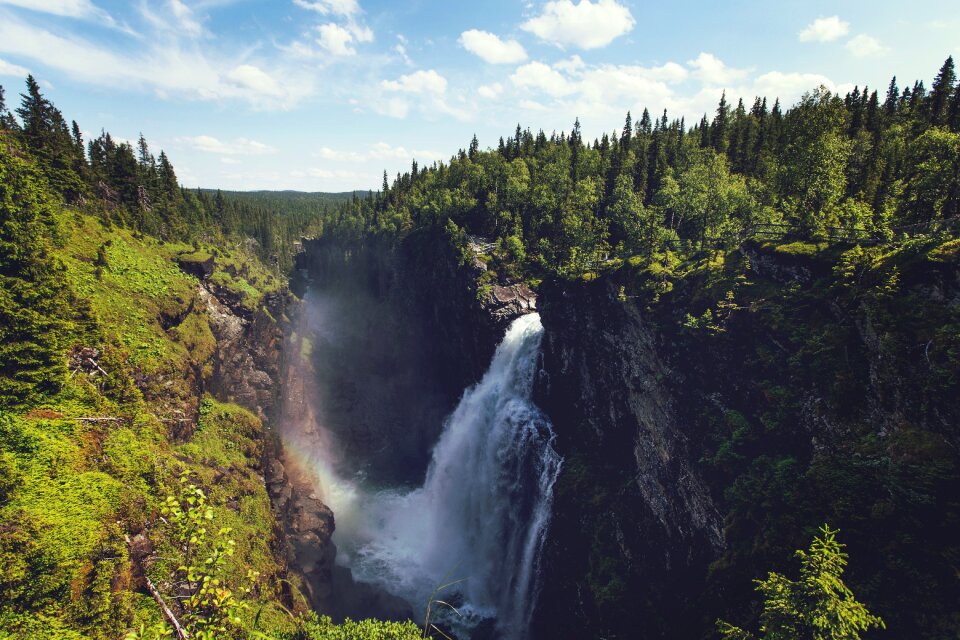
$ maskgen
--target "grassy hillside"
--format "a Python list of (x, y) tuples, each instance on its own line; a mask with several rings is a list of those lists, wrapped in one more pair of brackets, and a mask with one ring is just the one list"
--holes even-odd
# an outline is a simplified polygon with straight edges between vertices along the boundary
[[(221, 403), (204, 392), (211, 382), (216, 344), (193, 265), (210, 265), (209, 286), (241, 312), (260, 309), (266, 296), (284, 292), (286, 284), (278, 271), (263, 264), (248, 242), (168, 242), (113, 224), (102, 202), (68, 207), (52, 191), (44, 173), (16, 141), (0, 130), (0, 329), (4, 346), (0, 424), (0, 638), (83, 638), (162, 637), (164, 625), (162, 611), (147, 589), (147, 579), (195, 630), (224, 610), (232, 614), (224, 628), (207, 637), (328, 637), (330, 624), (301, 618), (296, 578), (288, 573), (278, 549), (277, 528), (261, 473), (265, 433), (260, 419), (240, 406)], [(200, 490), (206, 503), (188, 539), (169, 506), (176, 503), (187, 513), (196, 501)], [(179, 567), (193, 563), (213, 580), (209, 599), (185, 600), (198, 580)]]

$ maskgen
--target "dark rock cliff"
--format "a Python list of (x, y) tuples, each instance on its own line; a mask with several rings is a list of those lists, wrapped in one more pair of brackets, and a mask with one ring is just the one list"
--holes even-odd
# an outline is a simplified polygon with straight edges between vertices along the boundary
[(669, 383), (678, 375), (660, 355), (662, 336), (635, 306), (617, 301), (615, 288), (608, 282), (543, 287), (540, 312), (546, 331), (543, 343), (543, 371), (535, 391), (535, 400), (552, 419), (557, 436), (556, 447), (565, 460), (555, 491), (554, 512), (543, 560), (542, 586), (535, 624), (535, 637), (589, 637), (636, 626), (637, 620), (645, 620), (643, 637), (660, 637), (671, 633), (684, 637), (699, 578), (722, 547), (720, 516), (696, 467), (697, 452), (691, 450), (686, 425), (680, 419)]
[(721, 264), (693, 269), (658, 301), (623, 293), (642, 292), (645, 275), (626, 268), (590, 283), (544, 284), (538, 304), (545, 328), (543, 368), (535, 399), (554, 421), (558, 450), (564, 457), (542, 569), (542, 588), (535, 613), (535, 637), (680, 638), (713, 637), (717, 617), (747, 624), (757, 612), (753, 581), (772, 570), (793, 572), (793, 549), (803, 548), (824, 521), (839, 529), (852, 561), (844, 580), (887, 624), (886, 637), (955, 637), (960, 588), (948, 568), (959, 549), (954, 533), (958, 525), (960, 386), (960, 290), (956, 254), (927, 241), (896, 250), (835, 247), (748, 245)]

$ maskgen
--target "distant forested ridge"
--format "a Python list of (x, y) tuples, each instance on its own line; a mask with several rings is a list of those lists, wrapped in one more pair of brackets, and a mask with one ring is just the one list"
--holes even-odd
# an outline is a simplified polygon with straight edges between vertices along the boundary
[(77, 121), (68, 123), (64, 116), (41, 92), (33, 76), (27, 78), (26, 90), (16, 111), (20, 121), (7, 111), (0, 86), (0, 117), (4, 129), (30, 152), (49, 179), (51, 189), (68, 204), (82, 207), (88, 203), (101, 210), (104, 221), (169, 241), (213, 240), (251, 238), (258, 242), (257, 250), (264, 259), (288, 268), (295, 243), (306, 229), (320, 222), (327, 207), (348, 198), (351, 194), (243, 193), (237, 192), (226, 194), (218, 190), (191, 190), (181, 187), (171, 160), (163, 150), (156, 156), (142, 134), (134, 145), (116, 139), (106, 131), (86, 142)]

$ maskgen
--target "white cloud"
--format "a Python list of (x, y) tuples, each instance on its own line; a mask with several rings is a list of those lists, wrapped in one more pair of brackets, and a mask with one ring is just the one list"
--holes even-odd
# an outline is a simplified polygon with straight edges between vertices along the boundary
[(520, 43), (515, 40), (504, 41), (495, 34), (480, 30), (472, 29), (462, 33), (459, 39), (461, 46), (490, 64), (515, 64), (527, 60), (527, 53)]
[(247, 89), (266, 95), (273, 96), (283, 96), (283, 91), (279, 84), (269, 75), (259, 68), (255, 66), (247, 64), (243, 64), (236, 67), (226, 75), (226, 79), (238, 86)]
[(527, 99), (519, 102), (519, 107), (528, 111), (539, 112), (545, 112), (549, 109), (544, 105), (536, 101)]
[(29, 75), (29, 70), (23, 67), (6, 61), (0, 58), (0, 76), (14, 76), (22, 79)]
[(849, 23), (840, 19), (837, 15), (828, 17), (817, 19), (799, 32), (799, 40), (802, 42), (830, 42), (849, 34)]
[(321, 48), (331, 55), (340, 56), (351, 56), (356, 54), (356, 49), (350, 45), (354, 40), (354, 36), (348, 29), (334, 23), (329, 23), (318, 26), (319, 37), (317, 41)]
[(845, 45), (848, 51), (856, 57), (860, 58), (881, 55), (887, 52), (887, 48), (877, 39), (871, 36), (864, 34), (860, 34), (849, 40)]
[(323, 15), (335, 15), (345, 17), (351, 17), (360, 13), (360, 7), (357, 0), (293, 0), (294, 4), (302, 8), (318, 12)]
[(554, 62), (552, 66), (556, 70), (570, 74), (574, 74), (576, 73), (585, 67), (585, 63), (579, 55), (574, 55), (569, 58)]
[(207, 134), (191, 137), (178, 137), (175, 141), (198, 151), (224, 156), (251, 156), (272, 154), (276, 152), (275, 148), (260, 142), (244, 138), (238, 138), (231, 142), (225, 142)]
[(8, 5), (20, 7), (40, 12), (67, 17), (78, 18), (86, 18), (95, 16), (103, 12), (88, 0), (0, 0), (0, 5)]
[(701, 52), (697, 58), (688, 62), (688, 65), (695, 69), (694, 76), (705, 83), (715, 85), (728, 85), (743, 78), (748, 74), (747, 70), (733, 68), (728, 66), (712, 54)]
[(763, 74), (756, 78), (750, 86), (748, 92), (760, 96), (766, 96), (771, 106), (773, 100), (780, 97), (781, 105), (785, 108), (791, 104), (804, 93), (813, 90), (822, 85), (834, 92), (838, 91), (837, 85), (828, 77), (820, 74), (806, 73), (785, 73), (777, 71), (772, 71)]
[(170, 9), (177, 21), (181, 29), (190, 36), (198, 36), (203, 34), (203, 28), (199, 21), (195, 18), (191, 9), (180, 0), (169, 0)]
[(503, 85), (499, 83), (492, 83), (494, 84), (480, 86), (477, 90), (478, 95), (484, 98), (491, 99), (496, 99), (503, 93)]
[(296, 177), (313, 177), (327, 179), (350, 179), (354, 180), (364, 176), (355, 172), (344, 170), (333, 170), (321, 168), (309, 168), (305, 170), (295, 170), (291, 172), (291, 176)]
[(407, 47), (404, 40), (400, 40), (402, 41), (396, 45), (395, 44), (394, 50), (400, 57), (408, 66), (414, 66), (414, 62), (408, 54)]
[(518, 87), (540, 91), (554, 97), (569, 95), (577, 90), (564, 75), (544, 63), (538, 62), (532, 62), (518, 68), (510, 78), (512, 83)]
[(608, 104), (618, 111), (625, 110), (639, 104), (662, 105), (671, 100), (673, 92), (659, 77), (658, 69), (651, 69), (639, 66), (621, 65), (605, 65), (591, 69), (583, 74), (578, 90), (579, 99), (600, 104)]
[(410, 161), (415, 158), (422, 161), (442, 160), (445, 156), (439, 152), (428, 150), (409, 150), (402, 146), (394, 146), (384, 142), (379, 142), (369, 146), (368, 150), (363, 152), (337, 150), (327, 147), (321, 147), (314, 155), (320, 159), (342, 162), (363, 163), (372, 161), (393, 160)]
[(109, 13), (93, 4), (90, 0), (0, 0), (0, 6), (5, 5), (14, 6), (40, 12), (59, 16), (100, 22), (104, 26), (115, 28), (132, 33), (126, 25), (118, 25), (116, 21)]
[(399, 97), (384, 98), (380, 97), (372, 101), (371, 108), (378, 114), (397, 119), (404, 119), (409, 113), (410, 109), (410, 105), (408, 101)]
[(135, 55), (122, 55), (80, 38), (61, 36), (20, 21), (11, 16), (5, 16), (0, 22), (0, 52), (36, 61), (65, 73), (78, 80), (106, 87), (126, 89), (153, 89), (160, 97), (175, 96), (181, 98), (207, 100), (242, 99), (258, 109), (287, 109), (313, 91), (313, 78), (296, 68), (263, 68), (238, 61), (214, 57), (192, 46), (184, 50), (177, 41), (162, 40)]
[(679, 63), (669, 62), (659, 67), (646, 68), (645, 73), (649, 78), (669, 83), (677, 83), (686, 80), (689, 75), (689, 71)]
[(381, 81), (381, 87), (386, 90), (406, 93), (421, 94), (432, 94), (441, 95), (445, 93), (447, 88), (447, 80), (435, 70), (420, 70), (410, 74), (404, 75), (394, 81)]
[(614, 40), (632, 30), (636, 23), (629, 9), (615, 0), (599, 0), (595, 3), (590, 0), (580, 0), (577, 4), (570, 0), (555, 0), (546, 3), (541, 14), (523, 23), (521, 28), (536, 35), (543, 40), (562, 47), (572, 46), (584, 49), (593, 49), (606, 46)]

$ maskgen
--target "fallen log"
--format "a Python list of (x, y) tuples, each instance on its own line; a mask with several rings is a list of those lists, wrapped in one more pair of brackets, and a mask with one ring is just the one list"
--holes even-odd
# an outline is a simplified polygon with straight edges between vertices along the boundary
[(173, 613), (166, 604), (159, 592), (148, 577), (145, 574), (144, 577), (147, 587), (154, 599), (160, 607), (165, 617), (174, 628), (176, 636), (181, 640), (189, 640), (189, 633), (182, 627)]

